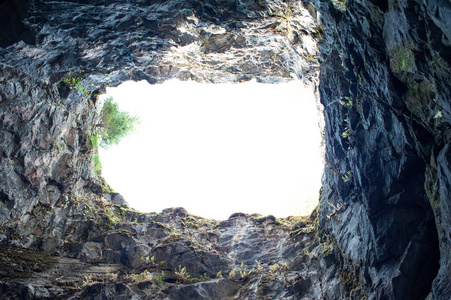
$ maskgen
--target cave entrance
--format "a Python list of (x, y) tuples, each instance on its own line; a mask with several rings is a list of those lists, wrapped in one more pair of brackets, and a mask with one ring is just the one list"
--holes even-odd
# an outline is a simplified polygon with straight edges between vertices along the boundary
[(317, 204), (324, 164), (321, 146), (322, 138), (319, 123), (322, 116), (318, 109), (313, 90), (298, 81), (276, 84), (260, 84), (254, 81), (234, 84), (204, 84), (171, 80), (161, 84), (151, 85), (146, 82), (126, 82), (115, 88), (107, 88), (107, 93), (100, 98), (113, 97), (121, 109), (140, 116), (141, 122), (136, 132), (108, 150), (100, 149), (103, 176), (112, 187), (123, 196), (132, 207), (140, 211), (157, 212), (169, 207), (185, 207), (189, 213), (219, 220), (226, 219), (234, 212), (255, 213), (279, 217), (310, 214)]

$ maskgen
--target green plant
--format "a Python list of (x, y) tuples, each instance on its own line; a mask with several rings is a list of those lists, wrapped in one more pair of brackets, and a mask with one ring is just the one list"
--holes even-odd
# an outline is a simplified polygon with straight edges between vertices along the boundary
[(274, 273), (281, 273), (287, 271), (289, 271), (289, 267), (287, 263), (284, 263), (286, 262), (280, 264), (278, 263), (274, 264), (270, 266), (270, 271)]
[(390, 66), (393, 72), (396, 73), (404, 73), (406, 72), (415, 65), (415, 60), (413, 52), (408, 48), (407, 47), (399, 46), (401, 47), (396, 47), (394, 48), (389, 51), (390, 57)]
[[(243, 261), (237, 271), (239, 272), (239, 278), (237, 279), (245, 280), (249, 278), (253, 270), (249, 270), (244, 267), (244, 263)], [(232, 277), (236, 276), (236, 271), (234, 268), (231, 272), (231, 274), (234, 269), (235, 271)], [(231, 277), (229, 273), (229, 278)]]
[(438, 111), (434, 116), (433, 118), (436, 119), (442, 118), (443, 116), (442, 112), (440, 111)]
[(327, 244), (324, 244), (322, 245), (324, 248), (323, 252), (321, 254), (322, 257), (324, 258), (330, 254), (333, 249), (333, 244), (331, 243)]
[(332, 212), (328, 215), (327, 216), (328, 220), (329, 219), (334, 215), (342, 210), (344, 206), (343, 203), (340, 202), (336, 205), (335, 205), (330, 201), (328, 202), (330, 209), (331, 207)]
[(266, 2), (262, 0), (258, 2), (258, 5), (262, 8), (266, 8), (267, 6)]
[(256, 260), (255, 259), (256, 264), (256, 268), (259, 272), (262, 268), (262, 266), (260, 261)]
[(228, 278), (231, 279), (233, 279), (235, 277), (237, 269), (236, 271), (236, 268), (233, 268), (229, 273), (229, 274)]
[(88, 286), (92, 285), (94, 281), (92, 280), (92, 276), (90, 275), (85, 275), (83, 279), (82, 286)]
[(147, 282), (152, 281), (153, 277), (151, 273), (147, 270), (144, 270), (144, 271), (138, 274), (129, 274), (124, 277), (124, 281), (130, 283), (136, 283)]
[(165, 271), (161, 271), (161, 274), (157, 276), (157, 281), (159, 285), (160, 283), (160, 285), (164, 282), (166, 278), (164, 272)]
[(346, 107), (351, 108), (353, 106), (353, 102), (351, 98), (348, 96), (343, 97), (347, 100), (346, 101), (340, 100), (340, 104), (344, 106), (348, 106)]
[(205, 272), (203, 275), (202, 273), (202, 275), (198, 277), (193, 279), (194, 282), (200, 282), (208, 280), (209, 278), (206, 274)]
[(309, 257), (310, 258), (314, 257), (313, 256), (313, 255), (309, 250), (308, 248), (304, 248), (303, 251), (303, 253), (304, 255)]
[(89, 91), (81, 85), (82, 78), (81, 77), (77, 77), (74, 72), (70, 72), (69, 76), (65, 78), (62, 79), (62, 82), (68, 85), (71, 90), (73, 89), (77, 90), (82, 93), (82, 97), (89, 95)]
[(97, 154), (93, 156), (94, 167), (94, 171), (96, 175), (100, 176), (101, 174), (102, 165), (100, 159), (99, 155)]
[(313, 33), (313, 35), (315, 38), (320, 40), (321, 39), (324, 37), (324, 30), (322, 26), (320, 25), (318, 25), (315, 29)]
[(89, 137), (90, 142), (93, 149), (98, 149), (99, 143), (99, 138), (100, 140), (99, 136), (95, 135), (93, 135)]
[(66, 83), (68, 85), (70, 89), (79, 89), (81, 88), (80, 84), (82, 80), (82, 78), (80, 77), (76, 77), (74, 72), (71, 72), (68, 77), (62, 79), (62, 82)]
[(153, 258), (154, 260), (154, 256), (151, 257), (151, 258), (148, 256), (143, 256), (142, 258), (141, 256), (141, 260), (145, 265), (146, 263), (146, 265), (150, 263)]
[(333, 5), (338, 9), (342, 11), (345, 11), (346, 10), (347, 0), (332, 0)]
[(85, 275), (83, 279), (82, 286), (85, 287), (90, 286), (95, 284), (100, 283), (98, 280), (91, 275)]
[(145, 256), (141, 257), (141, 261), (146, 265), (149, 265), (151, 267), (158, 268), (162, 266), (165, 262), (166, 261), (162, 261), (156, 262), (155, 260), (155, 256), (153, 256), (147, 255), (149, 256)]
[(347, 126), (346, 126), (345, 130), (342, 134), (343, 139), (344, 138), (348, 138), (352, 133), (352, 130)]
[(191, 275), (186, 271), (186, 267), (184, 267), (182, 268), (180, 264), (179, 266), (179, 270), (175, 269), (174, 273), (175, 273), (177, 280), (178, 283), (187, 284), (191, 283), (192, 281)]
[(105, 276), (106, 280), (109, 281), (116, 281), (118, 277), (118, 273), (111, 273), (108, 271), (106, 271)]
[(347, 171), (347, 173), (342, 176), (342, 180), (345, 182), (349, 182), (351, 180), (352, 176), (352, 175), (351, 171)]
[(240, 275), (243, 280), (245, 280), (251, 275), (252, 271), (252, 270), (251, 270), (244, 269), (240, 270)]
[(99, 132), (100, 140), (100, 147), (107, 148), (112, 145), (118, 144), (121, 139), (133, 132), (136, 124), (139, 123), (139, 118), (135, 116), (132, 116), (127, 112), (120, 111), (117, 103), (113, 101), (111, 97), (106, 99), (102, 108), (101, 113), (101, 124), (97, 125), (97, 128), (100, 128)]

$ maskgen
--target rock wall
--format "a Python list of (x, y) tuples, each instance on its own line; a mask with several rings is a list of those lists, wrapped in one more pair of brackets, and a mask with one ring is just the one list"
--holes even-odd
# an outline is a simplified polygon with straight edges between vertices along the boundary
[(450, 90), (448, 83), (450, 76), (449, 3), (414, 1), (353, 1), (344, 9), (328, 6), (322, 22), (326, 32), (321, 51), (326, 58), (321, 64), (320, 89), (326, 124), (326, 171), (320, 208), (321, 226), (334, 236), (346, 255), (361, 266), (361, 275), (368, 294), (377, 299), (423, 299), (430, 293), (432, 280), (435, 276), (430, 297), (434, 299), (448, 299), (450, 284), (448, 266), (449, 246), (445, 212), (448, 201), (447, 192), (441, 192), (447, 179), (441, 179), (441, 168), (449, 140), (449, 109)]
[[(451, 55), (450, 38), (451, 3), (444, 1), (269, 1), (152, 1), (146, 0), (112, 1), (75, 1), (8, 0), (0, 3), (0, 23), (4, 28), (0, 34), (0, 166), (0, 264), (5, 272), (0, 274), (0, 292), (8, 299), (82, 298), (211, 299), (449, 299), (451, 295), (450, 248), (449, 139)], [(273, 217), (237, 214), (222, 222), (192, 216), (182, 209), (170, 209), (159, 214), (143, 214), (130, 209), (94, 171), (92, 137), (98, 120), (96, 100), (106, 85), (115, 86), (126, 80), (145, 80), (156, 84), (173, 77), (202, 82), (239, 82), (256, 78), (259, 82), (276, 83), (296, 78), (317, 87), (318, 97), (324, 107), (326, 162), (320, 205), (312, 216), (277, 220)]]

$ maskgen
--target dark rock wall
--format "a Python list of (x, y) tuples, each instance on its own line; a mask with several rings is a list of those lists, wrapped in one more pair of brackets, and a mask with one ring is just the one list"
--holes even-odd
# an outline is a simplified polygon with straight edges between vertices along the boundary
[(35, 44), (35, 36), (34, 31), (23, 22), (24, 18), (28, 15), (29, 11), (29, 7), (30, 1), (26, 0), (18, 0), (14, 1), (0, 1), (0, 25), (2, 29), (0, 36), (0, 47), (5, 47), (14, 43), (21, 41), (31, 44)]
[[(314, 33), (316, 26), (315, 21), (301, 3), (293, 2), (287, 3), (275, 1), (254, 2), (216, 1), (47, 1), (34, 0), (25, 22), (36, 35), (34, 44), (21, 42), (13, 44), (13, 39), (9, 43), (9, 49), (1, 51), (2, 60), (30, 74), (36, 74), (48, 82), (56, 83), (70, 71), (85, 71), (83, 78), (91, 77), (97, 85), (116, 84), (128, 79), (145, 79), (152, 83), (175, 77), (185, 80), (190, 79), (202, 82), (237, 82), (254, 78), (264, 82), (278, 82), (290, 79), (294, 76), (304, 77), (307, 82), (319, 68), (316, 50), (306, 51), (302, 44), (302, 40)], [(123, 71), (123, 76), (115, 81), (110, 73), (116, 71)]]
[[(102, 182), (93, 171), (91, 142), (89, 134), (97, 118), (94, 105), (89, 97), (82, 97), (77, 93), (72, 93), (66, 98), (61, 98), (59, 89), (32, 75), (27, 74), (3, 63), (0, 72), (1, 89), (0, 116), (2, 124), (0, 131), (0, 167), (0, 216), (3, 234), (0, 239), (23, 247), (38, 246), (51, 253), (58, 250), (65, 242), (64, 236), (73, 231), (77, 232), (81, 229), (77, 221), (83, 219), (83, 207), (80, 207), (80, 199), (86, 195), (96, 193), (95, 187), (101, 186)], [(73, 223), (77, 223), (76, 228), (72, 228)], [(78, 237), (83, 233), (73, 234)]]
[[(354, 261), (359, 263), (368, 294), (374, 299), (423, 299), (428, 295), (440, 263), (441, 269), (433, 285), (432, 299), (449, 299), (449, 227), (443, 226), (448, 218), (443, 213), (448, 205), (448, 196), (446, 191), (447, 180), (437, 173), (437, 155), (441, 152), (438, 164), (443, 165), (448, 147), (442, 148), (449, 142), (449, 102), (450, 98), (449, 37), (450, 4), (445, 2), (399, 1), (378, 2), (364, 1), (348, 1), (347, 9), (342, 9), (329, 3), (322, 3), (323, 12), (322, 19), (326, 37), (321, 44), (321, 51), (325, 59), (321, 65), (320, 90), (326, 125), (326, 168), (319, 214), (321, 226), (333, 235), (344, 252)], [(445, 168), (439, 170), (446, 173)]]
[[(203, 225), (213, 236), (205, 239), (199, 232), (185, 232), (179, 223), (163, 215), (151, 217), (104, 202), (113, 197), (111, 191), (93, 171), (91, 135), (97, 121), (96, 98), (105, 85), (117, 85), (126, 80), (146, 80), (155, 84), (174, 77), (205, 82), (238, 82), (256, 78), (260, 82), (275, 83), (297, 78), (317, 85), (325, 120), (326, 165), (321, 200), (316, 217), (320, 243), (312, 238), (312, 227), (293, 225), (291, 234), (277, 233), (274, 240), (284, 237), (284, 255), (262, 257), (263, 271), (253, 273), (248, 282), (221, 280), (209, 281), (188, 287), (172, 285), (163, 293), (171, 299), (182, 299), (188, 292), (201, 299), (218, 295), (240, 299), (301, 299), (362, 299), (451, 299), (451, 227), (449, 148), (451, 36), (451, 4), (447, 1), (286, 1), (65, 1), (6, 1), (0, 2), (0, 83), (0, 215), (2, 244), (42, 250), (78, 260), (64, 263), (76, 265), (94, 263), (118, 264), (135, 271), (142, 267), (142, 258), (152, 253), (158, 260), (177, 259), (165, 265), (170, 276), (179, 263), (198, 277), (205, 271), (211, 278), (217, 270), (229, 271), (245, 260), (247, 268), (257, 268), (246, 256), (239, 244), (230, 244), (228, 238), (236, 239), (247, 232), (244, 245), (265, 244), (260, 224), (253, 219), (231, 220), (219, 230), (212, 225)], [(145, 295), (142, 288), (116, 284), (92, 285), (78, 293), (83, 298), (114, 294)], [(196, 261), (199, 249), (187, 250), (185, 257), (176, 250), (194, 243), (206, 245), (207, 260)], [(264, 276), (278, 258), (287, 262), (292, 270)], [(52, 291), (36, 289), (34, 297), (65, 294), (60, 287)], [(1, 290), (13, 294), (16, 285), (2, 283)], [(173, 241), (169, 230), (171, 226), (184, 233)], [(320, 49), (308, 46), (315, 39)], [(71, 282), (80, 285), (80, 278)]]

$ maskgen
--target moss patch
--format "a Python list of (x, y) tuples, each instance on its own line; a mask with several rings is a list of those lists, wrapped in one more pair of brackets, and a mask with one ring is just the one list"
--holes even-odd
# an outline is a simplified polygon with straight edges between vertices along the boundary
[(397, 75), (402, 75), (412, 69), (415, 65), (415, 59), (412, 50), (407, 47), (399, 46), (400, 47), (395, 47), (389, 50), (390, 62), (390, 67), (393, 72)]
[(321, 229), (318, 229), (317, 234), (318, 241), (323, 249), (321, 256), (324, 258), (331, 257), (337, 265), (341, 283), (345, 286), (346, 299), (368, 299), (368, 297), (364, 290), (363, 276), (361, 267), (358, 263), (354, 263), (340, 248), (335, 238)]
[(35, 250), (31, 250), (17, 247), (7, 246), (0, 246), (0, 279), (15, 278), (24, 278), (29, 277), (31, 272), (41, 272), (48, 269), (56, 262), (56, 258), (51, 256), (46, 252)]

